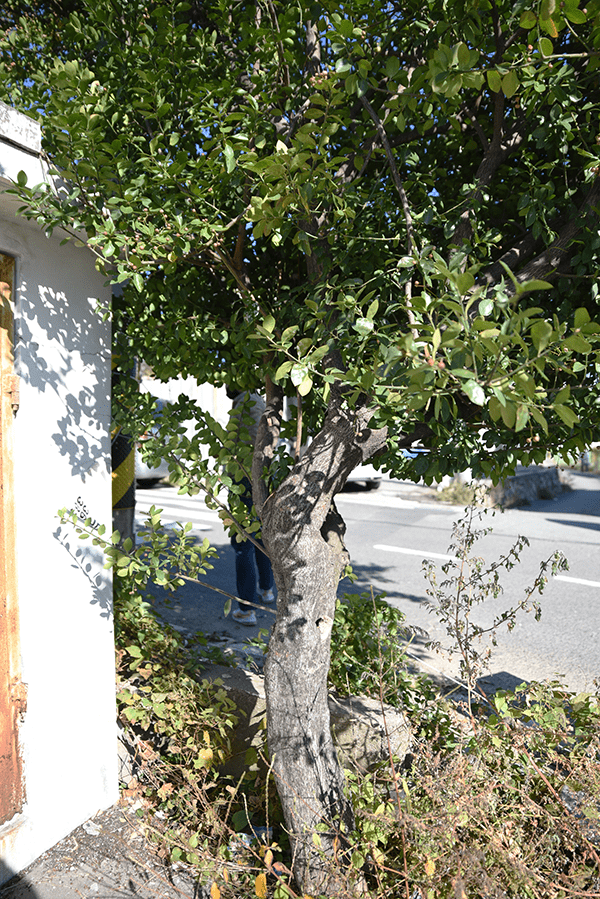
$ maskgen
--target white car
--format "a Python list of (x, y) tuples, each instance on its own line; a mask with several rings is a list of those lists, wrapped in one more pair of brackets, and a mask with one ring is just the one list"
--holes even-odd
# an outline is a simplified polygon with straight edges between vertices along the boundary
[(356, 467), (349, 476), (346, 483), (363, 483), (367, 489), (372, 490), (379, 488), (382, 478), (382, 473), (378, 471), (370, 464), (364, 464)]
[[(373, 465), (369, 464), (363, 464), (354, 469), (348, 478), (346, 483), (362, 483), (370, 490), (377, 489), (381, 484), (383, 477), (382, 472), (375, 469)], [(414, 448), (401, 450), (405, 458), (411, 459), (415, 459), (422, 454), (428, 453), (429, 449), (418, 447)]]

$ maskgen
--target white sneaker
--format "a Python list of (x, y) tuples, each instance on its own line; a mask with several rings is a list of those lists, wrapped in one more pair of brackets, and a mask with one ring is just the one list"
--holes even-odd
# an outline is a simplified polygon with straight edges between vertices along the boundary
[(232, 614), (232, 618), (236, 621), (243, 624), (247, 626), (253, 626), (257, 624), (256, 616), (253, 610), (249, 610), (245, 611), (240, 609), (235, 609)]
[(264, 604), (271, 604), (275, 601), (275, 597), (272, 589), (264, 590), (259, 589), (258, 593), (261, 599)]

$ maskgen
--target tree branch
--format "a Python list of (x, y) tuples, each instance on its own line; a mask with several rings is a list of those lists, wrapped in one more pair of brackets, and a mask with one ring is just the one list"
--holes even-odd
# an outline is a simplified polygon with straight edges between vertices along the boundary
[(281, 34), (278, 20), (275, 8), (272, 0), (266, 0), (266, 3), (273, 26), (279, 36), (277, 43), (277, 48), (280, 66), (283, 73), (283, 82), (285, 86), (290, 86), (290, 74), (288, 65), (286, 64), (283, 46), (280, 35)]
[[(588, 193), (572, 218), (564, 224), (553, 243), (542, 252), (521, 266), (518, 272), (514, 272), (517, 282), (521, 284), (533, 279), (539, 279), (551, 281), (562, 273), (570, 261), (569, 250), (579, 231), (586, 226), (592, 217), (598, 218), (598, 207), (600, 203), (600, 178), (596, 178), (589, 189)], [(531, 235), (527, 235), (522, 241), (506, 253), (482, 274), (480, 280), (490, 286), (498, 281), (505, 272), (500, 262), (506, 263), (513, 272), (519, 262), (531, 254), (538, 242)], [(508, 286), (510, 295), (514, 295), (514, 287), (512, 283)]]
[[(361, 95), (360, 100), (374, 124), (385, 152), (393, 182), (401, 201), (407, 232), (407, 254), (412, 254), (415, 249), (414, 232), (412, 214), (406, 193), (396, 165), (392, 150), (390, 146), (386, 132), (382, 122), (366, 97)], [(406, 282), (405, 289), (406, 311), (409, 324), (413, 330), (413, 334), (416, 338), (416, 324), (412, 309), (412, 281), (410, 277)]]
[(526, 136), (526, 123), (524, 117), (517, 121), (510, 134), (502, 141), (504, 106), (504, 97), (500, 91), (495, 96), (494, 133), (492, 139), (475, 175), (475, 184), (465, 201), (466, 205), (453, 236), (453, 243), (459, 246), (470, 238), (472, 233), (472, 223), (471, 218), (474, 206), (479, 202), (485, 187), (489, 184), (500, 167), (508, 157), (518, 150)]
[(414, 231), (411, 211), (408, 201), (393, 155), (383, 124), (364, 94), (360, 99), (362, 104), (368, 113), (375, 126), (380, 140), (384, 150), (394, 185), (401, 201), (407, 230), (407, 247), (408, 253), (412, 253), (414, 246)]
[(269, 469), (278, 443), (282, 420), (283, 400), (283, 391), (281, 387), (273, 383), (270, 377), (266, 377), (266, 408), (259, 423), (254, 449), (252, 464), (252, 485), (253, 501), (259, 516), (262, 520), (262, 511), (269, 493), (265, 478), (265, 468)]
[(518, 282), (523, 283), (532, 279), (539, 279), (552, 280), (570, 261), (569, 250), (577, 234), (586, 224), (592, 216), (597, 220), (600, 201), (600, 180), (596, 178), (585, 200), (579, 209), (576, 218), (572, 219), (562, 230), (554, 242), (545, 251), (525, 265), (516, 276)]

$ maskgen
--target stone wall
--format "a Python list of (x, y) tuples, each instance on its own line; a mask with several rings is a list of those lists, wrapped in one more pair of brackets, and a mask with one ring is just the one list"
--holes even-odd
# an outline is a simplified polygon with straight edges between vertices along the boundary
[(525, 468), (519, 468), (514, 476), (508, 477), (498, 485), (489, 487), (489, 495), (492, 503), (506, 508), (526, 504), (541, 499), (551, 499), (560, 494), (566, 489), (562, 481), (557, 467), (535, 466), (529, 466)]
[[(396, 759), (404, 759), (411, 743), (411, 729), (402, 711), (365, 697), (339, 697), (330, 695), (329, 702), (333, 737), (344, 764), (366, 770), (389, 758), (389, 747)], [(234, 734), (231, 756), (226, 766), (227, 772), (238, 778), (246, 768), (246, 751), (251, 748), (261, 749), (265, 743), (266, 711), (263, 675), (251, 673), (240, 668), (212, 665), (200, 673), (199, 678), (222, 686), (237, 708), (240, 715), (240, 720)]]

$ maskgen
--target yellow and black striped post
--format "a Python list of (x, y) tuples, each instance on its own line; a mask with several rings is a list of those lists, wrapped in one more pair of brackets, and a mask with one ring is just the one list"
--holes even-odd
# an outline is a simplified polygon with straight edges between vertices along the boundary
[[(113, 529), (118, 530), (122, 541), (129, 537), (135, 544), (134, 518), (135, 510), (135, 445), (131, 438), (119, 427), (115, 427), (111, 434), (112, 488)], [(113, 354), (112, 365), (112, 382), (113, 392), (121, 373), (117, 367), (117, 358)]]

